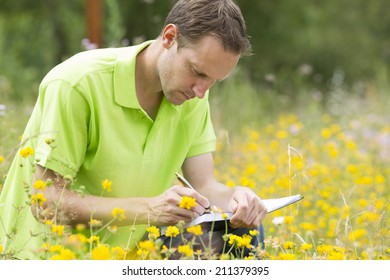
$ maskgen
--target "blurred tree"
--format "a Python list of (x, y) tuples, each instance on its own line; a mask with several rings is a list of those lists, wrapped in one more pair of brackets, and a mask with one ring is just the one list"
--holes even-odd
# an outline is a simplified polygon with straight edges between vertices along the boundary
[[(249, 33), (252, 37), (254, 56), (242, 60), (240, 67), (247, 70), (247, 75), (254, 83), (275, 87), (279, 92), (288, 93), (304, 85), (326, 88), (336, 71), (344, 71), (344, 83), (352, 84), (358, 81), (376, 79), (378, 69), (388, 69), (390, 65), (390, 15), (387, 11), (388, 0), (356, 0), (352, 1), (338, 0), (319, 1), (319, 0), (274, 1), (260, 0), (237, 0), (246, 19)], [(18, 99), (36, 94), (37, 84), (48, 70), (71, 55), (92, 45), (82, 45), (81, 41), (87, 36), (86, 0), (17, 0), (0, 0), (0, 90), (2, 95)], [(154, 38), (159, 34), (164, 20), (175, 0), (100, 0), (103, 4), (102, 34), (104, 47), (127, 45)]]

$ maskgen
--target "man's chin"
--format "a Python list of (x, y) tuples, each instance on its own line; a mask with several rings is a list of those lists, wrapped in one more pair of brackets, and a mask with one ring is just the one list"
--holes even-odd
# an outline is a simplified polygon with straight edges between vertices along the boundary
[(177, 99), (167, 98), (168, 101), (174, 105), (179, 106), (183, 104), (186, 100), (181, 99)]

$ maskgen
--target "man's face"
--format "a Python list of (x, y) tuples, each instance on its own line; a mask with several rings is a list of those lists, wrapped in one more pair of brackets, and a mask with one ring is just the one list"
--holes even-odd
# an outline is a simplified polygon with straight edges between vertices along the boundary
[(221, 43), (216, 37), (210, 36), (206, 36), (198, 42), (194, 44), (188, 44), (184, 47), (178, 48), (177, 39), (168, 47), (164, 49), (164, 53), (160, 57), (158, 64), (158, 68), (162, 90), (166, 98), (175, 105), (179, 105), (192, 98), (203, 98), (206, 92), (216, 81), (223, 80), (235, 67), (239, 59), (239, 54), (235, 54), (231, 52), (226, 52)]

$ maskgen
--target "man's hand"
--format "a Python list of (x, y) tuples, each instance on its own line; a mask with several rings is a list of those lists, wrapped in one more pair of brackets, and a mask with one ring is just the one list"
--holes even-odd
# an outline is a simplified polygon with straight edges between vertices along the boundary
[[(189, 221), (203, 214), (206, 208), (210, 206), (210, 203), (207, 198), (201, 195), (196, 191), (179, 185), (175, 185), (170, 188), (160, 195), (150, 199), (149, 207), (150, 219), (150, 224), (161, 225), (173, 225), (181, 221)], [(188, 209), (180, 208), (180, 202), (183, 196), (195, 198), (196, 202), (196, 206), (195, 206), (189, 210)]]
[(260, 226), (267, 213), (267, 210), (261, 200), (251, 189), (244, 187), (238, 186), (234, 188), (234, 192), (229, 203), (229, 207), (234, 214), (230, 220), (230, 223), (233, 228), (254, 228)]

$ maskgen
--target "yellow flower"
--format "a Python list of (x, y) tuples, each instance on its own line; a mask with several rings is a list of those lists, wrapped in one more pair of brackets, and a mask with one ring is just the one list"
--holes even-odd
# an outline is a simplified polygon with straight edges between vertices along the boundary
[(46, 186), (46, 182), (43, 181), (39, 179), (36, 182), (35, 180), (34, 187), (37, 190), (41, 189), (40, 190), (44, 191), (44, 190)]
[(179, 229), (175, 226), (168, 226), (165, 234), (168, 237), (175, 237), (180, 233)]
[(192, 208), (196, 206), (196, 202), (195, 198), (189, 197), (187, 196), (183, 196), (181, 199), (179, 207), (185, 209), (190, 210)]
[(125, 212), (124, 209), (122, 209), (117, 207), (112, 210), (112, 214), (113, 218), (118, 220), (121, 221), (126, 219), (126, 217), (124, 213)]
[(25, 147), (26, 148), (20, 150), (20, 154), (23, 158), (27, 158), (29, 156), (34, 154), (34, 149), (32, 147), (29, 146)]
[(228, 254), (224, 253), (226, 254), (221, 254), (219, 258), (221, 260), (230, 260), (231, 259), (229, 254)]
[(63, 246), (58, 244), (54, 245), (51, 246), (49, 245), (46, 246), (49, 246), (49, 251), (53, 253), (56, 252), (61, 252), (59, 251), (64, 250)]
[(95, 219), (91, 218), (90, 223), (89, 221), (90, 226), (94, 227), (97, 226), (95, 227), (101, 226), (103, 222), (100, 220)]
[(191, 233), (197, 236), (203, 235), (203, 233), (201, 225), (197, 224), (199, 225), (189, 227), (188, 229), (187, 227), (187, 232), (190, 233)]
[(276, 137), (279, 139), (284, 139), (288, 137), (288, 132), (283, 130), (281, 130), (276, 133)]
[(237, 246), (238, 248), (245, 247), (249, 249), (253, 248), (252, 247), (251, 242), (250, 244), (252, 237), (252, 236), (246, 234), (241, 237), (238, 237), (237, 242)]
[(100, 240), (99, 236), (93, 235), (91, 237), (87, 239), (87, 242), (93, 244), (98, 245), (100, 244)]
[(39, 193), (32, 195), (31, 200), (31, 201), (33, 205), (39, 204), (37, 205), (42, 206), (45, 201), (46, 201), (46, 199), (43, 193)]
[(106, 179), (102, 182), (102, 186), (103, 190), (108, 191), (106, 192), (111, 192), (112, 190), (112, 182), (110, 180)]
[(76, 247), (81, 249), (87, 241), (87, 237), (84, 235), (80, 233), (75, 233), (77, 234), (71, 234), (68, 239), (68, 242), (72, 245), (76, 246)]
[(184, 255), (188, 257), (192, 256), (193, 255), (193, 251), (189, 245), (187, 244), (185, 245), (179, 245), (178, 248), (178, 252), (179, 252)]
[(294, 249), (295, 245), (293, 242), (289, 241), (288, 241), (284, 243), (283, 246), (284, 249)]
[(332, 136), (332, 132), (331, 129), (327, 128), (323, 128), (321, 131), (321, 134), (323, 138), (328, 139)]
[(122, 247), (118, 246), (116, 246), (111, 248), (111, 254), (113, 259), (118, 260), (123, 260), (125, 257), (126, 252), (125, 251)]
[(54, 225), (53, 223), (52, 227), (52, 231), (53, 233), (57, 233), (59, 235), (57, 236), (62, 236), (64, 231), (65, 227), (64, 225)]
[(312, 249), (312, 244), (304, 243), (302, 245), (301, 243), (300, 250), (303, 251), (307, 251)]
[(45, 243), (41, 245), (41, 249), (43, 249), (45, 251), (49, 251), (50, 249), (50, 244), (49, 243)]
[(76, 225), (76, 230), (78, 231), (82, 231), (86, 229), (86, 225), (81, 223), (80, 223)]
[(280, 260), (296, 260), (296, 256), (294, 254), (288, 253), (281, 253), (279, 256)]
[(137, 255), (141, 257), (142, 258), (146, 258), (148, 256), (149, 252), (148, 250), (143, 249), (139, 248), (141, 249), (137, 250)]
[(118, 230), (118, 226), (114, 225), (110, 226), (107, 226), (108, 231), (110, 231), (112, 233), (116, 233)]
[(1, 163), (5, 160), (4, 156), (0, 155), (0, 163)]
[(251, 236), (257, 236), (258, 235), (258, 231), (256, 230), (250, 230), (249, 233)]
[(57, 254), (51, 257), (51, 260), (71, 260), (75, 259), (76, 256), (75, 255), (71, 250), (67, 249), (62, 249), (59, 254)]
[(225, 218), (225, 220), (229, 218), (229, 217), (226, 213), (222, 213), (222, 215), (221, 215), (224, 220)]
[(160, 237), (160, 230), (159, 228), (155, 226), (152, 226), (147, 228), (147, 232), (149, 233), (148, 237), (152, 239), (158, 239), (156, 238)]
[(149, 251), (154, 251), (155, 249), (155, 243), (153, 241), (149, 240), (143, 240), (145, 241), (140, 241), (139, 244), (138, 243), (140, 249), (143, 249)]
[(3, 251), (3, 247), (4, 246), (0, 245), (0, 253), (4, 252)]
[(107, 260), (111, 259), (111, 256), (108, 245), (102, 244), (96, 247), (92, 250), (92, 254), (91, 256), (93, 260)]
[(248, 235), (239, 236), (233, 234), (229, 236), (229, 242), (228, 240), (229, 245), (231, 245), (235, 244), (237, 247), (237, 248), (241, 248), (245, 247), (249, 249), (252, 248), (251, 242), (252, 236)]

